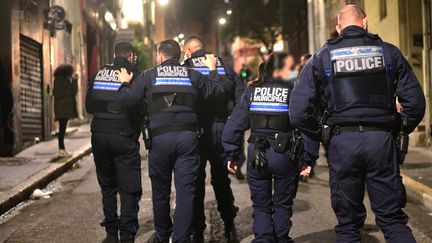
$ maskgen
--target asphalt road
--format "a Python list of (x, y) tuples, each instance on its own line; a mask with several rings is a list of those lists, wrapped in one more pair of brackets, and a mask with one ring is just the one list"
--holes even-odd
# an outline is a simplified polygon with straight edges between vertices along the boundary
[[(97, 184), (92, 156), (89, 156), (78, 162), (75, 168), (52, 183), (49, 187), (56, 191), (52, 198), (29, 201), (2, 220), (0, 227), (0, 242), (100, 242), (105, 236), (104, 230), (99, 225), (102, 216), (100, 191)], [(293, 221), (294, 225), (291, 236), (299, 243), (308, 242), (333, 242), (335, 236), (333, 230), (336, 220), (330, 206), (327, 168), (320, 165), (317, 169), (317, 177), (306, 183), (301, 183), (295, 203)], [(244, 242), (250, 242), (252, 238), (251, 226), (252, 220), (251, 213), (252, 211), (248, 188), (245, 182), (239, 183), (234, 177), (232, 186), (236, 197), (236, 202), (240, 209), (239, 215), (236, 219), (239, 238)], [(137, 242), (147, 242), (153, 234), (152, 208), (150, 196), (150, 186), (147, 174), (147, 163), (144, 159), (142, 164), (143, 180), (143, 195), (140, 205), (140, 228), (138, 233)], [(411, 216), (410, 226), (419, 242), (432, 242), (432, 214), (420, 205), (409, 202), (406, 209), (407, 213)], [(208, 227), (206, 231), (206, 242), (223, 242), (223, 226), (216, 209), (216, 204), (210, 184), (207, 177), (206, 213)], [(368, 218), (363, 231), (363, 242), (385, 242), (381, 234), (374, 224), (374, 217), (368, 204)]]

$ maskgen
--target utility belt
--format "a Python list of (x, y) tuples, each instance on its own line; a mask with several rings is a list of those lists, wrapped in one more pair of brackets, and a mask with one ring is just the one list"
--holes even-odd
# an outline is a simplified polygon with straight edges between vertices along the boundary
[(346, 126), (337, 125), (333, 126), (324, 126), (322, 129), (322, 141), (324, 145), (327, 145), (330, 141), (330, 140), (334, 135), (338, 135), (345, 132), (363, 132), (378, 131), (391, 132), (394, 130), (393, 129), (380, 126), (370, 126), (360, 125)]
[(363, 125), (347, 126), (341, 126), (338, 125), (334, 126), (325, 126), (322, 130), (322, 141), (325, 147), (327, 146), (334, 135), (338, 135), (345, 132), (367, 132), (380, 131), (385, 132), (392, 133), (395, 138), (396, 145), (398, 154), (398, 163), (403, 165), (406, 153), (407, 154), (408, 151), (409, 137), (407, 133), (403, 129), (398, 133), (394, 133), (394, 128), (388, 128), (381, 126), (367, 126)]
[(150, 135), (151, 137), (155, 137), (164, 134), (173, 132), (184, 131), (188, 131), (197, 132), (200, 130), (196, 127), (198, 126), (186, 125), (182, 125), (178, 126), (172, 126), (162, 127), (150, 130)]
[(253, 168), (257, 167), (258, 169), (267, 167), (268, 163), (267, 159), (265, 155), (266, 149), (271, 147), (275, 152), (280, 153), (284, 153), (289, 150), (291, 160), (296, 162), (301, 163), (303, 152), (303, 141), (298, 131), (294, 130), (293, 132), (285, 133), (276, 133), (273, 135), (254, 133), (251, 134), (248, 140), (249, 143), (254, 143), (254, 150), (253, 159), (251, 162)]

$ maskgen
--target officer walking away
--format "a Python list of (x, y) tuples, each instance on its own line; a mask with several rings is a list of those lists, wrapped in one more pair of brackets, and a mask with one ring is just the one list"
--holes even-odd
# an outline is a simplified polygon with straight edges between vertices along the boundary
[[(234, 204), (234, 197), (230, 185), (231, 182), (226, 169), (226, 155), (222, 146), (221, 141), (222, 132), (229, 115), (232, 111), (235, 104), (239, 102), (244, 90), (244, 84), (240, 77), (232, 70), (224, 65), (221, 59), (217, 57), (217, 71), (221, 77), (222, 82), (225, 82), (231, 89), (225, 89), (225, 97), (210, 97), (210, 99), (202, 99), (198, 104), (198, 112), (199, 124), (204, 133), (200, 139), (200, 150), (201, 164), (200, 173), (197, 182), (197, 194), (195, 199), (194, 238), (195, 242), (204, 242), (205, 218), (204, 208), (205, 186), (205, 170), (207, 159), (210, 163), (211, 167), (211, 182), (218, 205), (218, 209), (224, 222), (225, 236), (230, 243), (236, 241), (236, 232), (234, 226), (234, 222), (238, 209)], [(186, 38), (184, 42), (184, 52), (186, 57), (185, 66), (198, 71), (205, 76), (209, 76), (209, 70), (204, 63), (205, 55), (210, 54), (202, 48), (204, 48), (204, 42), (199, 36), (191, 35)]]
[[(119, 103), (117, 97), (117, 92), (121, 84), (115, 75), (123, 67), (131, 73), (134, 67), (135, 56), (132, 44), (125, 42), (120, 42), (115, 45), (114, 63), (102, 67), (91, 82), (87, 93), (86, 106), (87, 112), (93, 114), (93, 120), (91, 125), (92, 137), (92, 146), (96, 167), (97, 177), (102, 193), (103, 210), (105, 217), (101, 225), (105, 227), (107, 235), (103, 243), (118, 242), (118, 231), (120, 231), (121, 242), (133, 242), (138, 228), (138, 219), (139, 201), (142, 193), (141, 184), (141, 162), (139, 152), (139, 121), (133, 120), (128, 113), (138, 113), (138, 110), (128, 110)], [(117, 193), (119, 193), (121, 203), (120, 218), (117, 213)]]
[(293, 242), (289, 236), (289, 232), (292, 226), (291, 218), (292, 214), (293, 200), (296, 195), (298, 185), (299, 173), (301, 166), (300, 162), (302, 141), (300, 136), (290, 124), (288, 112), (289, 108), (289, 97), (293, 87), (291, 83), (285, 81), (290, 78), (289, 56), (285, 53), (273, 53), (265, 63), (260, 64), (258, 80), (251, 81), (240, 102), (235, 108), (226, 125), (222, 137), (222, 142), (228, 157), (228, 170), (233, 174), (238, 168), (236, 162), (242, 152), (242, 135), (245, 130), (251, 128), (251, 135), (248, 140), (249, 144), (248, 150), (247, 179), (253, 204), (253, 230), (255, 237), (254, 242)]
[[(363, 204), (365, 185), (367, 189), (372, 209), (376, 217), (376, 223), (384, 235), (387, 242), (416, 242), (407, 224), (408, 216), (401, 210), (405, 205), (406, 198), (405, 191), (399, 171), (399, 163), (403, 162), (401, 152), (406, 152), (406, 135), (395, 138), (394, 134), (410, 134), (423, 118), (425, 110), (425, 100), (421, 87), (410, 66), (398, 48), (381, 40), (378, 36), (368, 33), (366, 13), (356, 5), (347, 5), (339, 12), (337, 30), (341, 36), (328, 41), (326, 45), (316, 53), (303, 69), (291, 97), (290, 117), (292, 124), (299, 127), (313, 139), (319, 140), (321, 123), (323, 143), (327, 144), (328, 154), (332, 206), (338, 220), (336, 227), (336, 242), (360, 242), (360, 231), (366, 218), (366, 210)], [(321, 122), (314, 119), (312, 105), (321, 101), (324, 111)], [(396, 96), (402, 107), (400, 114), (396, 112), (395, 98)]]
[[(181, 53), (179, 44), (173, 40), (164, 40), (158, 47), (157, 61), (159, 65), (143, 73), (130, 84), (132, 77), (123, 69), (118, 78), (123, 82), (118, 94), (121, 103), (127, 106), (134, 105), (146, 100), (148, 105), (149, 129), (151, 140), (151, 147), (149, 153), (149, 173), (152, 185), (152, 194), (156, 242), (168, 242), (173, 231), (173, 242), (190, 242), (194, 213), (194, 208), (193, 204), (196, 190), (196, 183), (200, 164), (197, 129), (198, 121), (196, 112), (197, 98), (200, 95), (207, 99), (211, 96), (222, 97), (224, 88), (216, 69), (216, 58), (212, 55), (206, 55), (203, 61), (209, 72), (208, 78), (196, 71), (182, 66), (179, 61)], [(170, 216), (171, 179), (173, 170), (176, 193), (176, 206), (173, 221)]]

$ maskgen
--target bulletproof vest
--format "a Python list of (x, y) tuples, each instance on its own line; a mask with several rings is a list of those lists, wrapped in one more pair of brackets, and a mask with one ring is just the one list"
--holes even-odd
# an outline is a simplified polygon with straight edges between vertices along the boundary
[(117, 99), (117, 92), (122, 83), (118, 81), (115, 75), (115, 71), (121, 68), (125, 68), (129, 71), (132, 66), (130, 65), (121, 65), (117, 66), (111, 65), (104, 65), (97, 73), (94, 79), (92, 90), (92, 105), (94, 110), (93, 114), (95, 118), (108, 119), (128, 119), (126, 108), (125, 110), (119, 103)]
[(249, 110), (250, 110), (250, 121), (251, 131), (253, 132), (258, 129), (266, 129), (286, 132), (290, 131), (290, 123), (288, 111), (289, 109), (289, 97), (292, 87), (290, 84), (280, 81), (278, 81), (272, 84), (265, 84), (258, 87), (254, 87), (251, 94)]
[(378, 36), (366, 33), (353, 36), (342, 36), (332, 40), (328, 41), (327, 46), (330, 52), (331, 70), (326, 70), (328, 80), (326, 89), (330, 95), (327, 105), (330, 113), (335, 112), (340, 112), (354, 108), (377, 108), (389, 110), (394, 109), (393, 88), (393, 81), (387, 76), (385, 60), (382, 41)]
[[(209, 101), (213, 104), (212, 114), (217, 117), (223, 118), (227, 118), (232, 111), (234, 107), (234, 90), (225, 90), (225, 99), (219, 98), (215, 100)], [(197, 57), (193, 57), (187, 60), (186, 63), (187, 66), (199, 72), (203, 75), (208, 76), (210, 72), (209, 68), (204, 64), (205, 56), (201, 56)], [(226, 73), (224, 65), (220, 58), (216, 57), (217, 62), (216, 63), (216, 69), (218, 73), (222, 79), (226, 79)], [(209, 111), (208, 107), (203, 107), (203, 109)]]
[(189, 72), (188, 68), (177, 65), (166, 65), (164, 66), (159, 66), (155, 68), (155, 77), (150, 90), (149, 111), (150, 116), (160, 112), (169, 111), (174, 111), (180, 110), (185, 111), (185, 109), (194, 112), (196, 104), (197, 92), (196, 88), (192, 84), (192, 82), (189, 76)]

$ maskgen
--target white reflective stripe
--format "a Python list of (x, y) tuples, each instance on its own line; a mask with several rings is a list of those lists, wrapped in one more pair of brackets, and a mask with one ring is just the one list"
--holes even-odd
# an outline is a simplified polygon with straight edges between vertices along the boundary
[(93, 89), (96, 90), (118, 90), (121, 85), (121, 83), (119, 82), (105, 82), (95, 81), (93, 84)]
[(379, 46), (358, 46), (356, 47), (352, 47), (342, 48), (336, 49), (331, 51), (331, 60), (350, 58), (358, 57), (373, 56), (382, 56), (383, 54), (383, 48)]
[[(204, 75), (206, 75), (210, 74), (211, 70), (208, 68), (197, 67), (193, 68), (193, 69), (199, 72)], [(219, 67), (218, 66), (217, 71), (219, 74), (224, 75), (225, 73), (225, 69), (223, 67)]]
[(192, 86), (191, 80), (189, 78), (175, 77), (174, 78), (168, 77), (165, 77), (161, 78), (156, 78), (155, 86), (168, 85), (173, 85), (188, 86)]
[(250, 105), (250, 110), (253, 111), (269, 111), (284, 112), (288, 111), (289, 107), (288, 104), (280, 103), (275, 103), (257, 102), (252, 102)]

